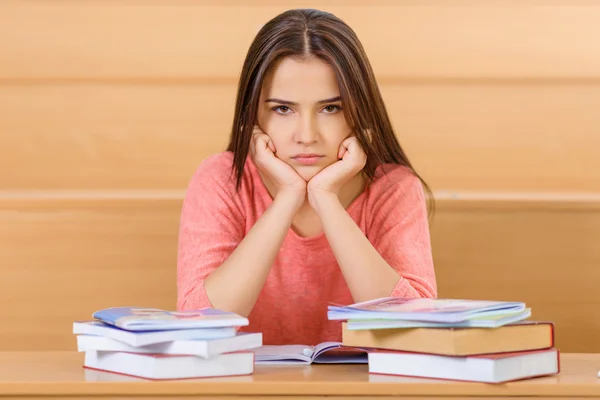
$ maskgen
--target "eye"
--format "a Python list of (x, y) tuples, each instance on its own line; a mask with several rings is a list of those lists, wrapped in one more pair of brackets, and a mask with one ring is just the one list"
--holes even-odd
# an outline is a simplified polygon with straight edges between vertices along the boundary
[(342, 110), (341, 106), (335, 105), (330, 105), (326, 106), (322, 109), (328, 113), (332, 114)]
[(272, 109), (272, 110), (280, 114), (289, 114), (289, 112), (287, 112), (292, 110), (287, 106), (278, 106), (273, 108)]

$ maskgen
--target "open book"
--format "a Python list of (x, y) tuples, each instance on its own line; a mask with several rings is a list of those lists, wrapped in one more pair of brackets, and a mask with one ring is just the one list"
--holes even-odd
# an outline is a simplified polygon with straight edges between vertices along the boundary
[(329, 364), (350, 364), (367, 363), (367, 349), (343, 346), (341, 342), (324, 342), (315, 346), (299, 345), (268, 345), (252, 350), (255, 355), (255, 362), (258, 364), (310, 364), (314, 363)]

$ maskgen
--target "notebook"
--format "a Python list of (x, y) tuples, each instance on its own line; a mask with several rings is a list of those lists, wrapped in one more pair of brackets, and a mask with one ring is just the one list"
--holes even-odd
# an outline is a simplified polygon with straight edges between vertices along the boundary
[(93, 315), (94, 318), (108, 324), (130, 331), (169, 330), (180, 329), (203, 328), (236, 327), (247, 326), (249, 323), (248, 319), (232, 312), (228, 312), (209, 308), (197, 310), (177, 312), (151, 308), (131, 307), (113, 307), (96, 311)]
[(387, 297), (346, 306), (331, 304), (328, 308), (328, 320), (355, 320), (376, 319), (405, 320), (440, 323), (456, 323), (480, 317), (520, 312), (525, 310), (525, 304), (520, 302), (485, 301), (481, 300), (441, 299), (420, 298), (414, 299)]
[(220, 354), (235, 352), (257, 348), (262, 345), (262, 333), (246, 333), (238, 332), (236, 336), (222, 338), (206, 339), (175, 340), (167, 342), (156, 343), (143, 346), (133, 346), (125, 343), (105, 336), (87, 335), (77, 335), (77, 351), (82, 352), (93, 350), (100, 351), (117, 351), (134, 353), (155, 354), (184, 355), (193, 355), (207, 359)]
[(177, 340), (211, 339), (232, 337), (236, 335), (236, 327), (209, 328), (187, 329), (178, 330), (138, 331), (140, 332), (126, 330), (98, 321), (75, 321), (73, 324), (73, 334), (78, 335), (97, 335), (113, 339), (136, 347)]
[(350, 319), (347, 323), (348, 330), (364, 330), (387, 329), (418, 328), (497, 328), (523, 321), (531, 316), (531, 309), (527, 308), (521, 311), (502, 313), (491, 315), (484, 315), (472, 318), (464, 321), (451, 323), (429, 322), (405, 320), (377, 319)]
[(84, 368), (92, 369), (154, 380), (173, 379), (186, 379), (246, 375), (252, 374), (254, 370), (254, 356), (252, 352), (239, 352), (222, 354), (206, 359), (189, 355), (142, 354), (138, 353), (92, 351), (85, 351)]
[(552, 348), (548, 349), (520, 352), (499, 353), (486, 355), (458, 356), (448, 356), (423, 353), (413, 353), (378, 350), (369, 352), (368, 357), (369, 373), (374, 374), (394, 375), (436, 379), (492, 383), (501, 383), (546, 375), (557, 374), (560, 370), (559, 350)]

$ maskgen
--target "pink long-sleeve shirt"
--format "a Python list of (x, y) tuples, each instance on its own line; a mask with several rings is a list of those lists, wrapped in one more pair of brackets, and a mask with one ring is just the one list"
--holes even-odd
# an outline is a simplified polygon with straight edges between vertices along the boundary
[[(273, 201), (265, 187), (255, 166), (249, 158), (246, 163), (240, 188), (237, 192), (232, 168), (233, 156), (232, 152), (224, 152), (212, 156), (202, 162), (191, 179), (182, 208), (178, 253), (178, 295), (177, 310), (187, 310), (212, 307), (204, 287), (205, 278), (225, 261)], [(263, 332), (263, 344), (297, 344), (314, 345), (324, 341), (341, 341), (341, 327), (339, 322), (326, 320), (328, 303), (349, 304), (355, 303), (324, 233), (311, 237), (302, 237), (290, 228), (253, 309), (248, 317), (250, 324), (239, 331)], [(384, 259), (399, 273), (400, 278), (389, 296), (412, 297), (437, 297), (437, 289), (432, 257), (425, 199), (421, 182), (405, 167), (390, 164), (379, 167), (375, 179), (347, 208), (348, 213)]]

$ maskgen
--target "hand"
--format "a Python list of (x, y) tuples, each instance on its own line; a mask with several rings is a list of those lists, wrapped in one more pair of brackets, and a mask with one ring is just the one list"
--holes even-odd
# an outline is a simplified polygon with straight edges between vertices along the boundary
[(328, 166), (312, 178), (307, 184), (309, 202), (313, 205), (317, 197), (323, 195), (333, 195), (338, 196), (342, 188), (347, 182), (364, 168), (367, 158), (364, 151), (355, 137), (349, 137), (342, 142), (338, 151), (338, 161)]
[(276, 157), (276, 149), (274, 144), (270, 137), (266, 134), (257, 126), (255, 125), (251, 141), (250, 150), (250, 155), (252, 160), (266, 180), (265, 185), (275, 190), (274, 197), (286, 193), (292, 194), (303, 202), (306, 194), (306, 181), (288, 164)]

